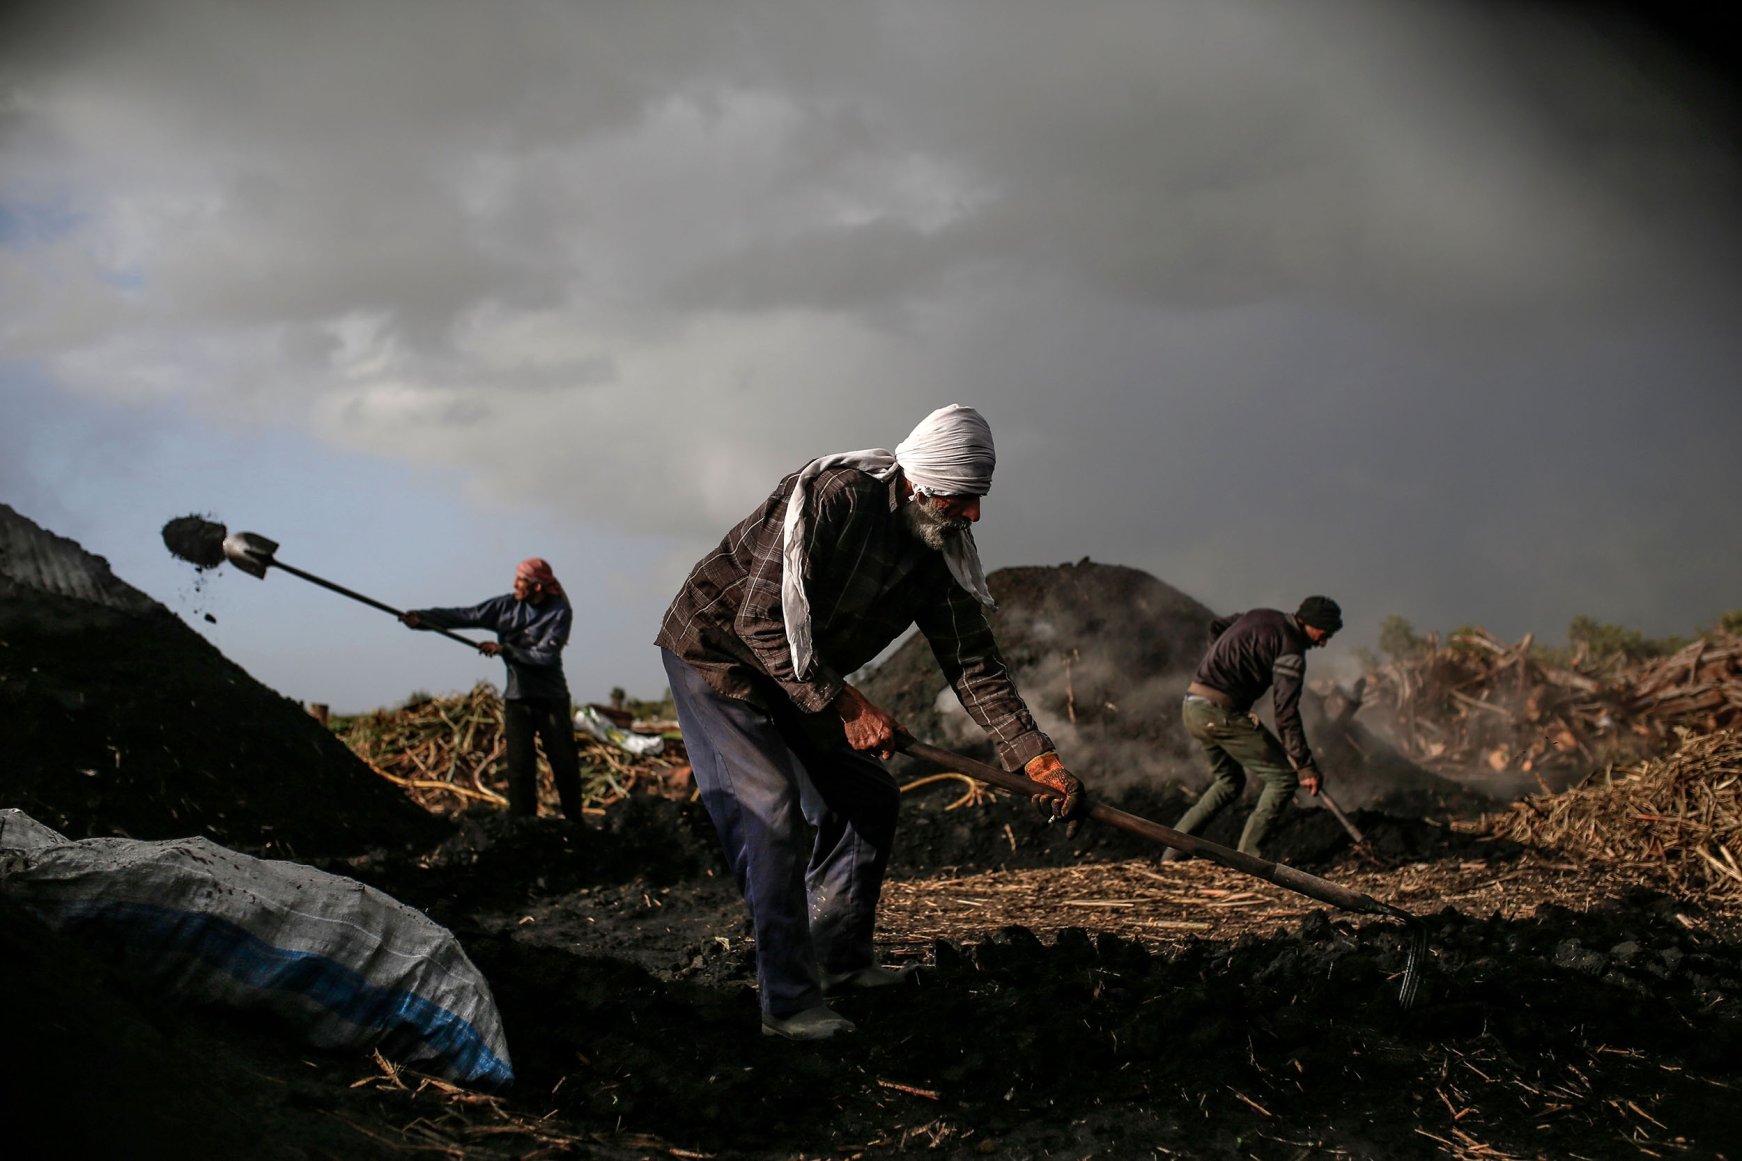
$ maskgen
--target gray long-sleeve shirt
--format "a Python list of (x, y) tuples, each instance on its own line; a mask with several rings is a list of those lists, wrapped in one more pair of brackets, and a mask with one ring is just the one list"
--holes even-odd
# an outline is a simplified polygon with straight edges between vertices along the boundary
[(1273, 688), (1276, 728), (1289, 758), (1299, 769), (1316, 768), (1301, 722), (1299, 703), (1305, 672), (1305, 651), (1311, 644), (1292, 616), (1278, 610), (1261, 608), (1235, 616), (1204, 656), (1193, 678), (1196, 682), (1229, 695), (1234, 713), (1247, 713), (1268, 688)]
[(569, 640), (574, 612), (566, 598), (548, 595), (538, 604), (515, 600), (512, 594), (504, 594), (470, 607), (436, 608), (415, 610), (424, 627), (445, 629), (478, 628), (494, 631), (502, 647), (502, 657), (507, 667), (507, 682), (504, 696), (506, 700), (568, 699), (569, 693), (561, 662), (561, 652)]

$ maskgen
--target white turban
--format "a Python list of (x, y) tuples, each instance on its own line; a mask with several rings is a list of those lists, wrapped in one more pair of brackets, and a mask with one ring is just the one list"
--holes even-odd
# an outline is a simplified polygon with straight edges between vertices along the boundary
[(927, 494), (985, 496), (989, 491), (996, 458), (989, 426), (976, 410), (962, 405), (952, 404), (932, 412), (895, 448), (894, 457), (915, 489)]
[[(989, 492), (996, 456), (988, 423), (974, 408), (952, 403), (931, 413), (891, 452), (880, 448), (841, 453), (814, 459), (799, 472), (785, 511), (783, 550), (782, 597), (784, 619), (796, 677), (805, 679), (814, 661), (808, 597), (804, 587), (805, 545), (808, 535), (807, 501), (810, 483), (824, 470), (850, 466), (886, 482), (899, 467), (918, 493), (983, 496)], [(950, 537), (942, 553), (953, 578), (988, 607), (996, 607), (985, 580), (971, 531), (966, 529), (959, 535)]]

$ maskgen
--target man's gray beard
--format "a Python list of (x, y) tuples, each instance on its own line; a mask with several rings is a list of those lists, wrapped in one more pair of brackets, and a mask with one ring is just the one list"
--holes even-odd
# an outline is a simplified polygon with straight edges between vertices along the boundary
[(952, 518), (942, 515), (928, 503), (916, 496), (902, 507), (904, 520), (908, 531), (925, 546), (935, 551), (942, 551), (953, 540), (967, 531), (971, 522), (965, 518)]

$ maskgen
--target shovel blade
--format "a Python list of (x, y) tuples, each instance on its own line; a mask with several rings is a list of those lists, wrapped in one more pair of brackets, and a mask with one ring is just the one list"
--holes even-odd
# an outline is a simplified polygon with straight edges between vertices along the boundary
[(222, 546), (225, 558), (243, 572), (264, 580), (267, 567), (274, 563), (273, 555), (279, 543), (253, 532), (237, 532), (225, 536)]

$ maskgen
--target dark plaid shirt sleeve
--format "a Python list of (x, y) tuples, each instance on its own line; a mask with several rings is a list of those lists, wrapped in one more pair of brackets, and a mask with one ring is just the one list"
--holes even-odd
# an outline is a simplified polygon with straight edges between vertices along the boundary
[(1018, 769), (1037, 756), (1055, 748), (1051, 738), (1039, 729), (1016, 687), (998, 649), (983, 605), (969, 592), (951, 580), (946, 597), (917, 617), (918, 627), (932, 648), (933, 654), (969, 716), (986, 732), (1006, 768)]

